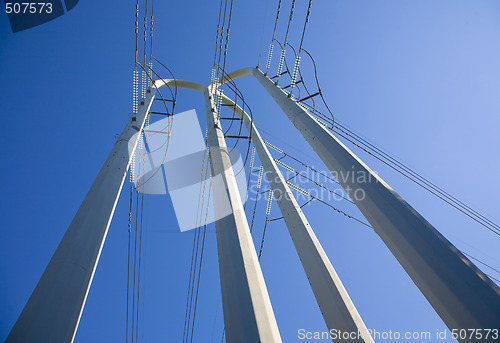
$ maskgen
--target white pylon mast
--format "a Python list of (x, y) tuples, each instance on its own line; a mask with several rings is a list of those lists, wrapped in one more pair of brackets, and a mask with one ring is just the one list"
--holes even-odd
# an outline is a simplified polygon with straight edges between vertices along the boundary
[(144, 124), (156, 92), (156, 88), (150, 88), (138, 108), (138, 113), (131, 118), (119, 137), (67, 230), (23, 310), (6, 340), (6, 343), (28, 343), (32, 342), (43, 343), (68, 343), (73, 341), (99, 258), (116, 205), (129, 167), (131, 156), (130, 152), (134, 152)]
[[(214, 202), (215, 217), (220, 218), (215, 221), (223, 308), (226, 339), (227, 343), (281, 342), (281, 339), (251, 235), (226, 145), (223, 132), (218, 120), (217, 111), (214, 100), (216, 92), (216, 86), (212, 84), (204, 92), (207, 118), (208, 140), (212, 178), (212, 190)], [(221, 219), (220, 212), (220, 206), (231, 206), (230, 214)]]
[(224, 94), (222, 98), (224, 103), (230, 105), (243, 120), (251, 137), (269, 182), (272, 188), (273, 194), (278, 204), (296, 249), (329, 331), (333, 329), (339, 331), (359, 334), (348, 342), (372, 343), (374, 342), (335, 270), (285, 180), (264, 143), (253, 122), (245, 111)]
[[(411, 278), (450, 330), (486, 330), (500, 327), (500, 288), (496, 285), (389, 186), (329, 131), (308, 113), (306, 109), (295, 101), (257, 68), (250, 71), (265, 88), (333, 174), (339, 176), (337, 179)], [(491, 342), (491, 338), (462, 335), (457, 339), (464, 343)], [(233, 74), (237, 75), (249, 72), (247, 68)]]
[[(158, 80), (148, 91), (139, 108), (138, 114), (129, 121), (99, 173), (6, 341), (10, 343), (27, 342), (69, 342), (73, 341), (107, 232), (130, 162), (130, 151), (135, 151), (139, 135), (133, 136), (142, 130), (157, 87), (168, 85), (197, 89), (204, 92), (206, 109), (212, 175), (222, 175), (222, 183), (213, 188), (214, 196), (228, 200), (233, 214), (216, 221), (216, 228), (226, 335), (227, 342), (281, 342), (276, 322), (248, 226), (229, 158), (223, 133), (218, 122), (213, 96), (215, 90), (212, 84), (209, 88), (194, 82), (178, 80)], [(343, 187), (439, 315), (450, 329), (495, 329), (500, 322), (500, 289), (357, 157), (301, 106), (292, 99), (257, 68), (245, 68), (225, 76), (223, 81), (252, 73), (271, 95), (334, 175), (348, 175), (355, 172), (364, 175), (372, 182), (359, 183), (357, 178), (337, 178)], [(309, 240), (309, 249), (300, 248), (304, 256), (319, 256), (322, 247), (306, 235), (305, 241)], [(485, 337), (476, 337), (458, 338), (463, 343), (492, 342)], [(365, 196), (361, 199), (355, 196), (360, 189)], [(329, 260), (321, 259), (317, 263), (329, 264)], [(332, 278), (331, 270), (324, 274)], [(347, 301), (340, 290), (342, 301)]]

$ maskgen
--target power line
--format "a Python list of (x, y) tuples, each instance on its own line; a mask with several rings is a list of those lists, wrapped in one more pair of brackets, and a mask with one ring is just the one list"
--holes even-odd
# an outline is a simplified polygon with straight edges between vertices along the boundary
[[(137, 283), (136, 279), (137, 277), (137, 261), (138, 263), (137, 254), (138, 235), (139, 227), (139, 221), (138, 223), (139, 215), (139, 189), (136, 185), (135, 192), (136, 197), (135, 218), (135, 224), (134, 243), (133, 266), (133, 276), (132, 299), (132, 308), (131, 331), (131, 339), (132, 343), (134, 342), (134, 338), (137, 337), (137, 334), (133, 335), (138, 329), (137, 325), (138, 319), (136, 321), (136, 314), (139, 314), (136, 310), (136, 301), (138, 292), (136, 291)], [(137, 176), (137, 180), (140, 180), (141, 174), (141, 167), (140, 163), (141, 161), (140, 146), (139, 148), (139, 164)], [(141, 145), (143, 137), (141, 132), (139, 135), (139, 146)], [(137, 304), (138, 307), (138, 301)]]
[(154, 6), (154, 0), (152, 0), (151, 16), (150, 27), (150, 60), (152, 60), (153, 56), (153, 24)]
[[(138, 266), (137, 297), (137, 307), (136, 312), (137, 310), (136, 319), (136, 342), (138, 342), (139, 326), (139, 314), (140, 296), (141, 274), (141, 267), (142, 248), (143, 226), (144, 203), (144, 192), (142, 192), (141, 197), (141, 202), (140, 223), (139, 246)], [(143, 155), (143, 169), (145, 172), (145, 155)]]
[[(190, 342), (192, 343), (194, 334), (194, 330), (198, 300), (199, 288), (201, 276), (201, 271), (203, 264), (204, 249), (206, 232), (207, 227), (208, 217), (209, 204), (207, 203), (206, 211), (205, 216), (205, 222), (203, 232), (200, 260), (199, 265), (196, 290), (195, 301), (193, 316), (193, 322), (191, 328), (191, 338)], [(211, 189), (209, 189), (209, 193), (208, 197), (210, 198), (210, 193)]]
[[(305, 20), (304, 23), (302, 34), (299, 47), (298, 52), (296, 55), (296, 57), (294, 69), (291, 82), (291, 93), (296, 83), (296, 79), (299, 69), (301, 56), (300, 56), (305, 35), (307, 24), (309, 21), (310, 10), (311, 8), (312, 0), (309, 0), (309, 2)], [(301, 81), (302, 79), (302, 74), (301, 76)], [(295, 51), (294, 49), (294, 53), (295, 55)]]
[(295, 2), (295, 0), (292, 0), (292, 1), (289, 18), (285, 35), (284, 43), (283, 43), (277, 75), (276, 76), (276, 83), (277, 83), (281, 74), (281, 70), (285, 59), (286, 48), (289, 31), (291, 22), (292, 22), (294, 10)]
[(359, 148), (371, 155), (428, 191), (491, 231), (500, 236), (500, 226), (487, 218), (461, 201), (433, 183), (394, 158), (343, 125), (333, 120), (333, 115), (328, 106), (322, 94), (319, 83), (315, 61), (311, 54), (307, 50), (303, 49), (311, 59), (314, 65), (315, 77), (322, 100), (332, 117), (331, 119), (313, 107), (309, 107), (315, 115), (319, 116), (329, 124), (328, 129), (334, 132)]
[(255, 194), (255, 199), (252, 217), (250, 228), (250, 233), (252, 233), (255, 219), (256, 213), (257, 204), (260, 197), (259, 188), (260, 190), (262, 180), (263, 170), (263, 166), (260, 166), (259, 171), (259, 173), (257, 187)]
[(227, 54), (228, 47), (229, 35), (231, 23), (232, 14), (233, 4), (233, 0), (231, 0), (229, 13), (227, 29), (225, 43), (224, 54), (224, 58), (222, 70), (222, 75), (225, 75), (225, 70)]
[[(201, 228), (197, 228), (196, 243), (196, 249), (193, 251), (191, 265), (190, 280), (188, 290), (188, 298), (186, 306), (185, 323), (183, 337), (183, 342), (189, 342), (189, 336), (191, 333), (191, 343), (193, 338), (199, 290), (199, 285), (201, 277), (201, 270), (202, 266), (206, 231), (206, 226), (208, 222), (208, 218), (209, 200), (208, 200), (205, 212), (205, 221), (202, 240), (199, 263), (198, 260), (198, 254)], [(208, 170), (209, 164), (207, 151), (208, 147), (205, 151), (201, 171), (200, 194), (198, 201), (196, 224), (201, 223), (203, 219), (203, 207), (205, 196), (206, 185), (207, 179), (204, 175), (208, 175)], [(210, 198), (210, 190), (209, 188), (208, 199)]]
[(321, 117), (328, 129), (340, 136), (385, 164), (425, 189), (443, 201), (461, 212), (494, 233), (500, 236), (500, 226), (448, 193), (405, 165), (345, 127), (342, 124), (334, 122), (332, 113), (329, 109), (323, 97), (319, 84), (316, 67), (313, 57), (304, 49), (301, 49), (307, 53), (313, 62), (314, 66), (316, 80), (318, 85), (319, 91), (325, 105), (332, 116), (331, 119), (313, 107), (311, 108), (314, 115)]
[[(263, 24), (259, 46), (259, 52), (257, 66), (258, 68), (260, 65), (260, 61), (262, 49), (262, 47), (264, 36), (264, 26)], [(266, 21), (268, 10), (269, 5), (269, 1), (266, 1), (266, 4), (264, 12), (264, 22)]]
[(271, 190), (270, 189), (268, 200), (266, 211), (266, 215), (265, 222), (263, 230), (260, 248), (258, 256), (258, 260), (260, 261), (263, 249), (266, 231), (267, 225), (269, 221), (269, 217), (271, 208), (273, 195), (273, 191)]
[(193, 243), (191, 261), (190, 272), (188, 284), (188, 292), (186, 304), (185, 318), (184, 323), (183, 338), (183, 342), (185, 342), (186, 338), (186, 331), (188, 319), (188, 311), (191, 288), (191, 282), (193, 275), (194, 258), (195, 254), (196, 238), (197, 230), (196, 228), (193, 238)]
[(144, 25), (144, 30), (143, 39), (144, 43), (143, 52), (143, 65), (146, 66), (146, 54), (147, 48), (146, 50), (147, 42), (147, 16), (148, 4), (148, 0), (145, 0), (145, 6)]
[(307, 23), (309, 22), (309, 18), (311, 6), (312, 4), (312, 0), (309, 0), (309, 2), (306, 16), (303, 28), (303, 30), (299, 47), (299, 56), (300, 54), (301, 49), (302, 51), (302, 47), (306, 30)]
[(131, 182), (130, 193), (130, 206), (128, 220), (128, 238), (127, 261), (127, 274), (126, 297), (126, 343), (128, 343), (129, 331), (129, 314), (130, 282), (130, 268), (131, 246), (131, 232), (132, 218), (133, 196), (133, 185)]
[(364, 148), (347, 136), (350, 136), (340, 129), (339, 130), (331, 129), (335, 133), (369, 154), (407, 178), (448, 204), (464, 214), (495, 234), (500, 236), (500, 231), (497, 227), (499, 226), (495, 224), (490, 224), (484, 220), (482, 215), (478, 215), (476, 211), (471, 211), (457, 203), (453, 198), (448, 198), (448, 199), (437, 191), (433, 190), (433, 188), (421, 180), (412, 176), (412, 174), (405, 172), (405, 170), (400, 168), (396, 165), (385, 159), (378, 154), (365, 148)]
[(137, 71), (138, 55), (138, 26), (139, 8), (139, 0), (136, 0), (136, 5), (135, 24), (135, 60), (134, 64)]
[[(197, 237), (199, 241), (199, 229), (196, 227), (193, 243), (191, 262), (190, 273), (188, 285), (188, 294), (186, 304), (185, 318), (184, 325), (183, 338), (183, 342), (187, 342), (189, 333), (190, 320), (191, 316), (191, 304), (192, 300), (191, 296), (194, 285), (194, 280), (197, 261), (195, 257), (195, 246), (199, 245), (196, 243)], [(202, 220), (199, 216), (201, 207), (199, 207), (203, 205), (206, 180), (205, 175), (205, 163), (207, 156), (207, 154), (208, 146), (205, 150), (200, 176), (200, 195), (198, 199), (198, 203), (196, 223), (197, 225), (199, 219)], [(202, 191), (202, 186), (203, 188), (203, 194)], [(207, 164), (208, 167), (208, 161)]]
[(290, 12), (289, 18), (285, 35), (285, 37), (283, 45), (284, 45), (283, 48), (285, 48), (287, 42), (290, 26), (291, 22), (292, 22), (294, 10), (295, 4), (295, 0), (292, 0)]
[(198, 265), (197, 260), (198, 262), (198, 256), (200, 236), (201, 229), (197, 228), (195, 232), (196, 240), (196, 248), (194, 254), (193, 276), (191, 279), (191, 282), (188, 293), (188, 302), (189, 306), (187, 314), (187, 324), (186, 328), (185, 337), (183, 337), (183, 342), (187, 342), (189, 336), (191, 321), (192, 304), (194, 291), (194, 287), (197, 267)]
[(280, 9), (282, 0), (279, 0), (278, 5), (278, 9), (277, 7), (275, 22), (273, 32), (272, 38), (271, 42), (273, 42), (275, 37), (276, 30), (279, 17)]
[(352, 137), (359, 142), (364, 145), (370, 148), (384, 158), (390, 161), (395, 165), (414, 177), (419, 180), (426, 184), (445, 197), (454, 202), (459, 206), (464, 208), (468, 210), (472, 213), (480, 218), (487, 223), (493, 226), (493, 227), (500, 228), (499, 226), (470, 207), (458, 199), (448, 193), (433, 183), (394, 158), (361, 137), (344, 126), (337, 122), (337, 127), (344, 133)]
[[(463, 251), (460, 252), (462, 253), (468, 257), (471, 258), (487, 267), (500, 274), (500, 270), (499, 270), (484, 262), (469, 254)], [(487, 274), (485, 275), (488, 275), (489, 277), (493, 277)], [(496, 281), (500, 281), (500, 280), (495, 279)]]
[(267, 75), (270, 65), (273, 51), (273, 44), (275, 39), (275, 35), (280, 12), (281, 2), (283, 0), (279, 0), (278, 5), (278, 9), (277, 7), (275, 22), (270, 47), (267, 64), (266, 67), (266, 72), (265, 74)]

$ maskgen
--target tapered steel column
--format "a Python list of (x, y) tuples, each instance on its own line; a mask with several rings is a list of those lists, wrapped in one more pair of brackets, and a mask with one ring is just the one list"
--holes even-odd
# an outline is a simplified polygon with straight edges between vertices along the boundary
[(339, 332), (354, 332), (363, 334), (354, 336), (353, 339), (346, 339), (345, 342), (360, 342), (373, 343), (373, 340), (343, 285), (310, 225), (268, 150), (254, 124), (248, 115), (228, 97), (223, 95), (223, 102), (231, 106), (239, 116), (243, 118), (248, 131), (251, 132), (251, 138), (266, 173), (267, 178), (273, 190), (273, 194), (279, 206), (290, 234), (319, 306), (326, 324), (329, 330), (335, 329)]
[(141, 131), (156, 91), (153, 87), (146, 93), (146, 97), (139, 107), (137, 116), (130, 119), (100, 171), (60, 243), (7, 339), (7, 343), (64, 343), (73, 341), (99, 258), (123, 183), (126, 176), (130, 161), (129, 151), (135, 151), (139, 135), (133, 136)]
[[(492, 329), (500, 327), (500, 289), (417, 212), (329, 131), (309, 114), (305, 108), (294, 101), (256, 67), (252, 73), (270, 94), (341, 184), (376, 231), (442, 319), (450, 329)], [(464, 340), (459, 338), (459, 342), (499, 342), (500, 338), (495, 339), (468, 335)]]
[(238, 189), (225, 141), (223, 132), (218, 121), (213, 95), (216, 87), (211, 85), (204, 92), (207, 117), (208, 139), (212, 177), (212, 190), (214, 202), (215, 218), (221, 218), (220, 214), (229, 212), (220, 206), (230, 206), (231, 214), (216, 221), (216, 232), (225, 328), (227, 342), (232, 343), (247, 342), (251, 343), (260, 342), (281, 342), (280, 336), (260, 266), (257, 257)]

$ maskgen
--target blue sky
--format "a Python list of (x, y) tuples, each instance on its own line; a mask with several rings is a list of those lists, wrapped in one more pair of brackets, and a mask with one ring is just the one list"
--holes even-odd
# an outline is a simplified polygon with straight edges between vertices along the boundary
[[(314, 55), (319, 70), (321, 87), (336, 119), (497, 222), (500, 164), (498, 160), (500, 115), (500, 3), (496, 1), (314, 1), (304, 47)], [(70, 13), (39, 27), (12, 35), (5, 13), (0, 16), (0, 80), (2, 107), (2, 227), (0, 243), (0, 340), (5, 339), (130, 114), (132, 107), (132, 76), (135, 43), (134, 32), (135, 1), (94, 2), (82, 0)], [(303, 209), (368, 328), (380, 331), (442, 331), (446, 327), (375, 233), (315, 202)], [(146, 196), (140, 342), (181, 341), (193, 232), (180, 233), (168, 196)], [(154, 55), (171, 69), (178, 78), (209, 83), (213, 61), (219, 2), (215, 1), (155, 1)], [(128, 201), (128, 181), (116, 210), (87, 301), (75, 342), (106, 342), (124, 340)], [(261, 264), (283, 341), (297, 341), (297, 330), (322, 331), (326, 328), (283, 221), (269, 222)], [(352, 149), (418, 211), (459, 248), (500, 270), (499, 239), (482, 227), (351, 145)], [(266, 63), (277, 1), (234, 1), (234, 6), (226, 71)], [(256, 124), (265, 139), (320, 169), (325, 167), (256, 81), (248, 78), (237, 81), (252, 109)], [(194, 342), (220, 342), (223, 327), (214, 228), (208, 227)], [(204, 125), (203, 98), (193, 91), (180, 90), (177, 111), (195, 109)], [(298, 46), (307, 2), (298, 1), (289, 39)], [(254, 239), (260, 245), (266, 203), (259, 202)], [(348, 213), (362, 217), (354, 207), (344, 203), (337, 205)], [(309, 84), (315, 82), (305, 58), (303, 64)], [(277, 34), (282, 40), (286, 23), (280, 20)], [(499, 279), (498, 273), (478, 264), (487, 273)], [(271, 217), (279, 217), (279, 210), (274, 202)], [(283, 14), (289, 10), (289, 1), (284, 1)]]

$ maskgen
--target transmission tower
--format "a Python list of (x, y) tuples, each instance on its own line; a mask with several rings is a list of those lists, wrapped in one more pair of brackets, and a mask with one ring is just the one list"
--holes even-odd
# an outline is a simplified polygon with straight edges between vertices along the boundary
[[(212, 191), (217, 199), (223, 199), (231, 206), (231, 214), (216, 222), (216, 232), (225, 328), (227, 342), (282, 342), (237, 186), (216, 104), (218, 97), (244, 121), (266, 173), (267, 177), (328, 328), (363, 333), (352, 342), (373, 342), (361, 318), (319, 241), (265, 145), (253, 121), (243, 109), (222, 93), (218, 87), (241, 76), (252, 75), (259, 81), (334, 175), (365, 175), (364, 182), (355, 177), (338, 177), (339, 182), (435, 310), (450, 329), (496, 329), (500, 322), (500, 290), (487, 276), (459, 251), (385, 182), (342, 143), (298, 101), (257, 68), (244, 68), (219, 78), (207, 86), (194, 82), (179, 80), (157, 80), (144, 92), (139, 104), (115, 144), (8, 337), (6, 342), (69, 342), (73, 341), (110, 223), (131, 161), (130, 147), (134, 152), (159, 87), (168, 86), (190, 88), (203, 92), (207, 119), (207, 133), (212, 175), (222, 175), (221, 182), (212, 184)], [(492, 339), (460, 339), (461, 343), (492, 342)], [(366, 197), (360, 198), (354, 195), (361, 190)], [(220, 204), (216, 203), (214, 209), (217, 214)]]

